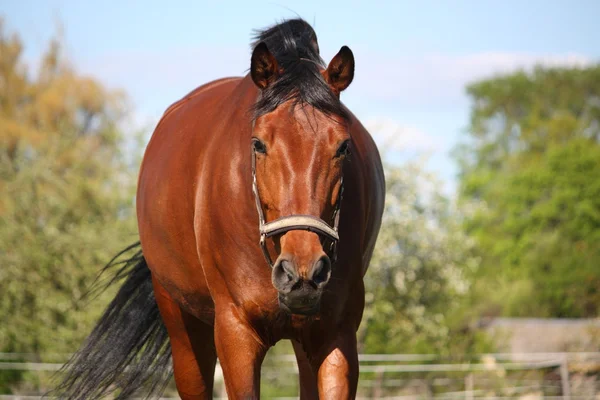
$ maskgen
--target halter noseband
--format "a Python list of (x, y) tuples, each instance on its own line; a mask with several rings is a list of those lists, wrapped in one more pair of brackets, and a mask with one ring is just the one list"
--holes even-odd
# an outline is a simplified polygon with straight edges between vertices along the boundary
[(343, 175), (340, 179), (340, 191), (334, 208), (333, 217), (333, 227), (321, 219), (315, 216), (299, 214), (284, 216), (267, 223), (265, 220), (259, 195), (256, 176), (256, 152), (253, 148), (252, 161), (252, 187), (259, 219), (260, 245), (263, 253), (267, 262), (272, 269), (273, 263), (267, 248), (266, 239), (272, 236), (283, 234), (292, 230), (304, 230), (316, 233), (321, 236), (331, 241), (329, 256), (333, 264), (337, 258), (337, 245), (339, 241), (338, 228), (341, 202), (343, 193)]

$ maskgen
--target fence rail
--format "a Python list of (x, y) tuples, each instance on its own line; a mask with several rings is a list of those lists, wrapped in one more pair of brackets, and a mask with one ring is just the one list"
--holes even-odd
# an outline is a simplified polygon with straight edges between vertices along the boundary
[[(518, 398), (526, 395), (533, 398), (572, 400), (587, 398), (599, 399), (600, 390), (600, 380), (595, 380), (591, 389), (582, 396), (573, 392), (572, 373), (580, 371), (591, 371), (596, 376), (600, 376), (600, 352), (552, 352), (548, 353), (499, 353), (472, 355), (455, 362), (449, 358), (433, 354), (361, 354), (359, 358), (361, 379), (359, 384), (363, 393), (370, 392), (372, 397), (360, 397), (404, 400), (422, 398), (457, 400), (458, 399), (474, 400), (486, 398), (502, 399), (507, 398)], [(0, 370), (43, 371), (54, 372), (59, 370), (71, 354), (51, 354), (39, 355), (27, 353), (0, 353)], [(263, 367), (263, 378), (285, 382), (289, 385), (296, 380), (297, 368), (294, 355), (273, 356)], [(505, 378), (500, 393), (511, 393), (510, 397), (497, 394), (491, 397), (489, 387), (493, 387), (495, 376), (519, 373), (527, 374), (527, 371), (542, 371), (541, 375), (551, 373), (556, 377), (542, 382), (536, 377)], [(424, 381), (430, 387), (449, 389), (442, 393), (420, 396), (399, 394), (401, 390), (424, 387)], [(0, 400), (39, 399), (40, 396), (0, 395)], [(222, 372), (218, 364), (215, 375), (216, 384), (222, 383)], [(393, 396), (385, 395), (395, 391), (399, 393)], [(451, 390), (461, 386), (461, 390)], [(56, 362), (45, 362), (51, 360)]]

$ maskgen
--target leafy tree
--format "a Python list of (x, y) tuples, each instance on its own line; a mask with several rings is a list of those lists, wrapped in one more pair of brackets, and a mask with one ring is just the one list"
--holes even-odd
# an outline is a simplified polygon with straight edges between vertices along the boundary
[(488, 349), (488, 342), (469, 327), (469, 315), (462, 310), (469, 297), (470, 285), (469, 276), (478, 269), (479, 259), (472, 253), (473, 242), (462, 231), (461, 221), (465, 211), (458, 208), (440, 192), (440, 182), (417, 162), (408, 162), (402, 166), (386, 166), (386, 206), (383, 223), (370, 269), (366, 276), (367, 294), (367, 305), (361, 329), (363, 351), (369, 353), (435, 353), (441, 356), (451, 356)]
[[(133, 203), (137, 155), (137, 146), (127, 146), (119, 127), (126, 115), (126, 99), (122, 93), (109, 90), (93, 79), (79, 75), (65, 60), (60, 40), (52, 40), (37, 71), (32, 71), (22, 62), (23, 45), (17, 34), (7, 35), (0, 20), (0, 193), (0, 321), (0, 352), (35, 353), (66, 353), (74, 351), (89, 331), (105, 302), (79, 302), (102, 266), (126, 243), (137, 240)], [(2, 383), (2, 377), (19, 380), (19, 376), (1, 375), (0, 390), (8, 391), (8, 383)]]
[(482, 265), (476, 277), (476, 291), (482, 294), (481, 312), (494, 315), (553, 317), (593, 317), (599, 315), (600, 302), (600, 175), (600, 65), (584, 68), (537, 68), (531, 73), (521, 72), (473, 84), (467, 89), (473, 104), (467, 141), (456, 151), (461, 167), (460, 193), (463, 199), (477, 199), (485, 205), (479, 212), (469, 217), (465, 226), (476, 241), (482, 258)]

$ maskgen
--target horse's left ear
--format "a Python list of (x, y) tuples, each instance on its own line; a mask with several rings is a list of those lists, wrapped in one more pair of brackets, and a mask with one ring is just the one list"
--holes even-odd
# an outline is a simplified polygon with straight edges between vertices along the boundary
[(323, 76), (325, 80), (330, 86), (335, 93), (339, 95), (339, 93), (347, 88), (353, 80), (355, 63), (353, 54), (349, 47), (343, 46), (330, 62), (327, 68), (323, 73)]

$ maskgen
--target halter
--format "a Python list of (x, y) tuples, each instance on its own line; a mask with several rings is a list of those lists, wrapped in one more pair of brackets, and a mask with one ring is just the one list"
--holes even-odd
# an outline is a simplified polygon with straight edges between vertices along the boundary
[(337, 258), (337, 245), (339, 241), (338, 229), (339, 221), (340, 209), (343, 193), (343, 175), (340, 179), (340, 191), (334, 208), (333, 217), (333, 227), (328, 224), (320, 218), (311, 215), (297, 214), (281, 217), (270, 222), (266, 223), (265, 220), (259, 195), (256, 176), (256, 152), (253, 148), (252, 165), (252, 187), (259, 219), (260, 245), (265, 258), (270, 267), (273, 268), (273, 263), (267, 248), (266, 239), (272, 236), (283, 234), (292, 230), (304, 230), (316, 233), (330, 241), (330, 258), (333, 264)]

